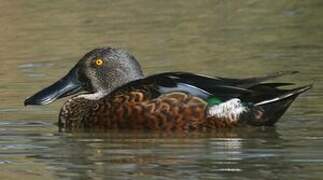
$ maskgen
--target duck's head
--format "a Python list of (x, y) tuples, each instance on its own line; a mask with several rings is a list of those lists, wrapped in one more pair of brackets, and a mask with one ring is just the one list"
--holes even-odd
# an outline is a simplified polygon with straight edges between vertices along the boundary
[(98, 48), (100, 49), (95, 49), (89, 52), (81, 58), (77, 64), (69, 71), (67, 75), (50, 86), (38, 92), (24, 101), (24, 105), (43, 105), (51, 103), (57, 99), (75, 94), (84, 90), (87, 94), (82, 96), (92, 99), (96, 99), (106, 95), (115, 89), (131, 81), (139, 79), (143, 77), (143, 74), (140, 66), (137, 60), (130, 54), (124, 50), (111, 48)]

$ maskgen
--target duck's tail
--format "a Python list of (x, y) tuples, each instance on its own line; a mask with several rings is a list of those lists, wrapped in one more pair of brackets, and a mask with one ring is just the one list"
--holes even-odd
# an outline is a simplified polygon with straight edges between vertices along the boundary
[(290, 99), (294, 100), (297, 96), (305, 92), (313, 87), (313, 85), (311, 84), (309, 85), (305, 85), (307, 86), (300, 87), (290, 90), (286, 93), (278, 97), (272, 99), (259, 102), (254, 105), (256, 106), (260, 106), (277, 102), (287, 100), (285, 99)]
[[(271, 126), (275, 124), (278, 120), (285, 112), (291, 104), (296, 98), (299, 95), (305, 92), (313, 87), (313, 85), (312, 84), (297, 88), (290, 90), (289, 90), (285, 93), (277, 97), (259, 102), (253, 105), (254, 106), (253, 110), (254, 118), (249, 119), (249, 124), (257, 125), (261, 126), (263, 125), (267, 126)], [(259, 116), (259, 118), (256, 117)]]

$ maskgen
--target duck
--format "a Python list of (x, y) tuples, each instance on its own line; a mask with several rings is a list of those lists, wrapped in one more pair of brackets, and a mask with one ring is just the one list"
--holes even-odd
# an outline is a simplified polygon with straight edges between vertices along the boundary
[(95, 49), (85, 54), (71, 70), (64, 77), (25, 100), (23, 105), (45, 105), (68, 96), (59, 113), (58, 120), (59, 127), (67, 130), (80, 129), (113, 129), (117, 130), (121, 129), (174, 131), (179, 130), (202, 130), (248, 126), (273, 126), (281, 117), (296, 98), (301, 94), (312, 88), (312, 84), (287, 89), (282, 87), (293, 85), (293, 83), (264, 82), (281, 76), (294, 74), (298, 71), (283, 71), (256, 77), (240, 78), (228, 78), (216, 76), (212, 77), (188, 72), (166, 72), (145, 76), (137, 59), (129, 51), (119, 48), (104, 47)]

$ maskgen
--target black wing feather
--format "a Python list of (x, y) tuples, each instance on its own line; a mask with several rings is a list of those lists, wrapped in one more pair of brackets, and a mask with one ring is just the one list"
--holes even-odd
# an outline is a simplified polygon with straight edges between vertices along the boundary
[(237, 86), (235, 86), (231, 82), (227, 82), (217, 78), (211, 78), (204, 76), (194, 74), (190, 73), (175, 72), (173, 73), (164, 73), (151, 76), (145, 79), (152, 82), (158, 89), (161, 93), (176, 91), (181, 91), (186, 92), (199, 97), (206, 100), (210, 96), (216, 96), (224, 100), (230, 99), (235, 97), (239, 97), (242, 95), (248, 94), (253, 92), (251, 90)]
[(183, 72), (170, 72), (153, 75), (146, 78), (129, 83), (128, 86), (143, 86), (150, 87), (155, 92), (155, 96), (158, 96), (162, 94), (171, 92), (178, 91), (186, 92), (203, 99), (206, 99), (211, 96), (216, 96), (222, 100), (226, 100), (238, 97), (246, 101), (251, 102), (258, 102), (266, 99), (275, 97), (287, 92), (289, 90), (283, 90), (276, 88), (281, 86), (292, 85), (289, 83), (268, 83), (262, 84), (261, 82), (274, 78), (276, 78), (284, 75), (298, 73), (295, 71), (288, 71), (284, 72), (280, 72), (271, 74), (265, 76), (248, 78), (242, 79), (236, 79), (217, 77), (208, 77), (206, 76)]

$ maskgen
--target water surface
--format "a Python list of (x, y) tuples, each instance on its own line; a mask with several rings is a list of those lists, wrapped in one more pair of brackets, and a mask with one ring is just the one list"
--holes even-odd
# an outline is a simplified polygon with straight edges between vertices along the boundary
[[(0, 179), (169, 179), (256, 179), (320, 179), (323, 174), (323, 95), (322, 91), (323, 43), (323, 1), (283, 0), (279, 1), (259, 0), (212, 0), (132, 1), (103, 0), (87, 1), (76, 0), (68, 1), (33, 1), (18, 0), (0, 2), (0, 63)], [(45, 107), (23, 107), (23, 100), (30, 95), (61, 77), (71, 68), (84, 53), (94, 48), (106, 46), (128, 48), (139, 60), (146, 74), (168, 71), (188, 71), (206, 74), (233, 77), (244, 77), (286, 70), (299, 70), (301, 74), (281, 78), (280, 81), (290, 81), (301, 84), (315, 83), (315, 88), (299, 98), (274, 128), (249, 128), (215, 131), (217, 132), (180, 134), (174, 133), (150, 133), (125, 131), (101, 133), (59, 133), (56, 124), (58, 111), (64, 100)]]

